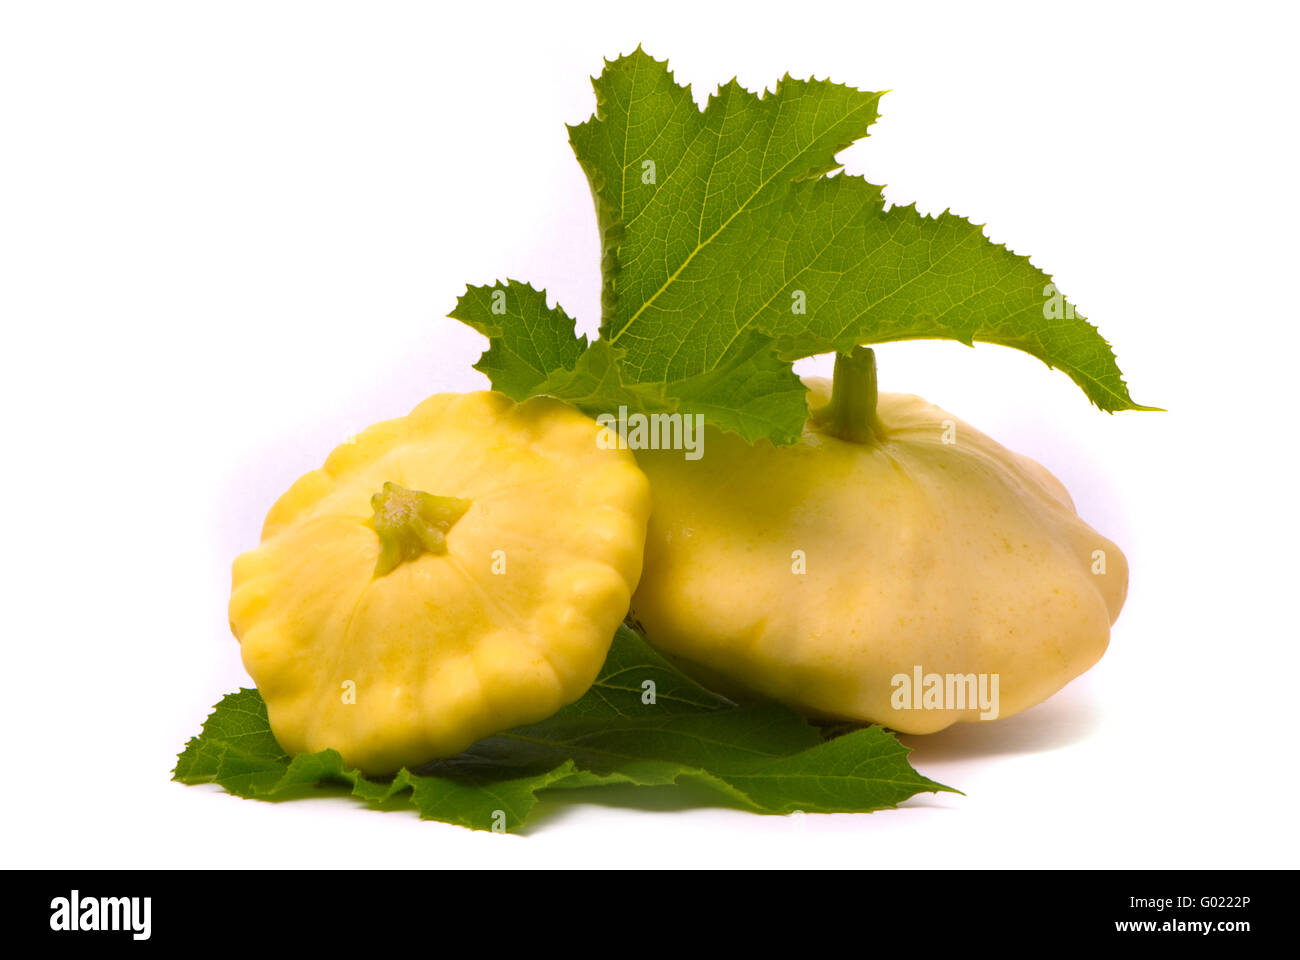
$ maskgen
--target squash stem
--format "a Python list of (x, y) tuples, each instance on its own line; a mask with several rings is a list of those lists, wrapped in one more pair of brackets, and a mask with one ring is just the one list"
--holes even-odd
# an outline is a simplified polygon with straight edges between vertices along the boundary
[(446, 534), (471, 506), (470, 501), (452, 497), (443, 497), (405, 488), (395, 483), (386, 482), (381, 491), (370, 498), (374, 516), (367, 522), (378, 536), (380, 551), (374, 572), (374, 578), (383, 577), (402, 564), (416, 559), (425, 554), (443, 555), (447, 553)]
[(857, 345), (850, 354), (836, 353), (830, 402), (813, 412), (813, 418), (824, 433), (848, 442), (868, 444), (883, 438), (884, 429), (877, 413), (878, 390), (874, 350)]

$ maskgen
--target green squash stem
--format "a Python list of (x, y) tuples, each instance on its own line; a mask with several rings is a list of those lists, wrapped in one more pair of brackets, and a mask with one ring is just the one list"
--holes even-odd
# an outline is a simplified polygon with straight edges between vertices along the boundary
[(374, 578), (382, 577), (404, 563), (418, 558), (426, 553), (442, 555), (447, 553), (446, 534), (470, 507), (471, 501), (452, 497), (435, 496), (421, 491), (408, 489), (387, 481), (382, 490), (370, 499), (374, 515), (368, 522), (379, 538), (381, 549), (374, 572)]
[(813, 411), (812, 418), (823, 433), (847, 442), (870, 444), (884, 437), (884, 429), (877, 413), (878, 390), (874, 350), (858, 345), (850, 354), (836, 353), (831, 398), (827, 404)]

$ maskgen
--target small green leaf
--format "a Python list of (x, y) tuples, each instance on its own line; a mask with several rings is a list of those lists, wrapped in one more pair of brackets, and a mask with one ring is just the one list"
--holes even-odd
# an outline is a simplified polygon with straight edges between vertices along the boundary
[(490, 346), (474, 367), (489, 377), (494, 388), (519, 401), (540, 392), (537, 388), (557, 371), (572, 370), (587, 345), (586, 338), (575, 335), (575, 321), (559, 307), (548, 307), (545, 293), (528, 284), (509, 280), (492, 286), (469, 286), (449, 315), (465, 323), (489, 338)]
[(565, 401), (594, 417), (603, 414), (616, 414), (620, 406), (627, 406), (630, 410), (644, 412), (670, 411), (676, 405), (667, 401), (659, 384), (624, 383), (621, 363), (621, 352), (607, 341), (599, 340), (590, 345), (576, 360), (573, 368), (554, 371), (531, 391), (535, 395), (551, 396)]

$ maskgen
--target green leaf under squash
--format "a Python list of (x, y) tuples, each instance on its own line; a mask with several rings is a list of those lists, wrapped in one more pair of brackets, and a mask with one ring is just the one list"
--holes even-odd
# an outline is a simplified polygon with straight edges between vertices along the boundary
[(711, 791), (720, 803), (763, 813), (818, 812), (864, 812), (893, 806), (918, 792), (951, 790), (914, 772), (907, 761), (908, 750), (880, 726), (855, 730), (830, 740), (795, 712), (779, 705), (737, 706), (698, 685), (654, 651), (630, 627), (620, 627), (599, 678), (585, 696), (548, 720), (485, 739), (461, 755), (383, 780), (369, 778), (346, 766), (335, 750), (289, 758), (271, 735), (264, 703), (255, 690), (243, 689), (224, 698), (178, 759), (173, 778), (187, 784), (214, 783), (239, 796), (264, 799), (292, 798), (319, 784), (344, 784), (356, 798), (373, 805), (408, 804), (423, 817), (483, 830), (516, 830), (528, 821), (542, 792), (623, 784), (666, 787), (693, 784)]

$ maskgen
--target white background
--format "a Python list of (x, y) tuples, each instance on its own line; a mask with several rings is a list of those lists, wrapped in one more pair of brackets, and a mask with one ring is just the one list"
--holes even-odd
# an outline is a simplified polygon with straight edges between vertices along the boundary
[[(5, 866), (782, 866), (1297, 866), (1296, 405), (1295, 25), (1283, 5), (1105, 4), (669, 4), (622, 5), (179, 3), (5, 4), (0, 15), (0, 325), (5, 434), (0, 466), (4, 510), (0, 829)], [(485, 386), (471, 368), (485, 341), (444, 316), (465, 285), (510, 276), (544, 286), (593, 333), (599, 286), (594, 212), (564, 129), (592, 112), (589, 76), (641, 41), (702, 98), (735, 73), (751, 89), (810, 74), (888, 93), (871, 137), (842, 155), (848, 171), (885, 184), (890, 201), (966, 215), (1045, 269), (1114, 344), (1136, 399), (1171, 411), (1104, 416), (1063, 376), (1012, 350), (941, 343), (894, 344), (879, 351), (883, 389), (919, 393), (1047, 465), (1069, 486), (1085, 518), (1124, 548), (1132, 565), (1131, 595), (1102, 664), (1042, 706), (1008, 720), (912, 739), (915, 766), (967, 795), (924, 796), (877, 814), (767, 818), (722, 809), (648, 810), (634, 800), (556, 806), (523, 837), (475, 833), (333, 798), (272, 805), (168, 782), (175, 754), (223, 694), (247, 682), (224, 614), (232, 557), (255, 544), (264, 509), (295, 478), (367, 422), (402, 414), (429, 393)]]

